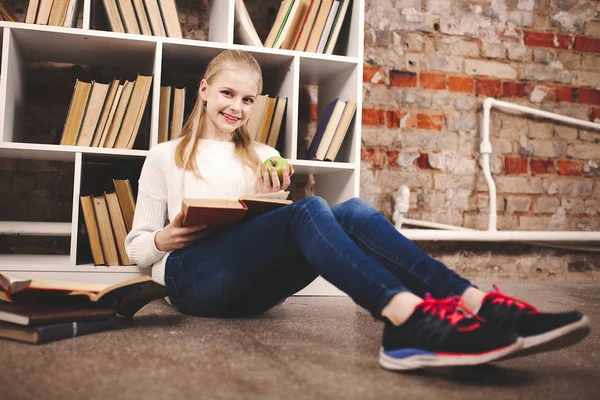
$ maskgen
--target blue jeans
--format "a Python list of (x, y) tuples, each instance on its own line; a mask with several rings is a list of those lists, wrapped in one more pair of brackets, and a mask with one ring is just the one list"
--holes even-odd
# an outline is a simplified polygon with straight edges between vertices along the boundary
[(165, 281), (171, 302), (185, 314), (209, 317), (245, 316), (260, 314), (277, 305), (309, 284), (319, 275), (346, 293), (359, 305), (367, 310), (377, 319), (381, 319), (381, 311), (395, 294), (408, 290), (421, 297), (428, 293), (438, 298), (462, 294), (471, 284), (425, 252), (398, 232), (383, 215), (363, 199), (354, 198), (331, 208), (323, 198), (313, 196), (260, 216), (233, 229), (204, 239), (187, 248), (172, 252), (166, 260)]

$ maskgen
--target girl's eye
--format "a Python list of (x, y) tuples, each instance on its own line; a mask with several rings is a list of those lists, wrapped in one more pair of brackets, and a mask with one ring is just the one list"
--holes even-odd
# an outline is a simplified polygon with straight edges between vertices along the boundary
[(232, 93), (229, 91), (225, 90), (221, 92), (226, 96), (231, 96)]
[(244, 102), (248, 104), (253, 104), (254, 102), (255, 101), (251, 98), (246, 98), (245, 97)]

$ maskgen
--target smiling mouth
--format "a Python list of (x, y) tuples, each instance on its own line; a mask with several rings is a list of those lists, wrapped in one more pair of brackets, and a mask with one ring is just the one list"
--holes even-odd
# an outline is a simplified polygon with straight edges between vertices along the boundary
[(232, 123), (235, 123), (237, 122), (242, 119), (239, 117), (235, 117), (225, 113), (221, 112), (221, 115), (228, 121)]

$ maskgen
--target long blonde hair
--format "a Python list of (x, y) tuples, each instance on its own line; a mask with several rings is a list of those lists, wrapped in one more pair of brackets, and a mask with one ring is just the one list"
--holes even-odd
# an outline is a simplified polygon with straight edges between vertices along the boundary
[[(175, 164), (184, 171), (192, 171), (197, 177), (201, 178), (201, 174), (197, 167), (196, 156), (199, 139), (203, 136), (202, 130), (205, 114), (205, 102), (198, 93), (194, 108), (183, 126), (181, 133), (182, 140), (177, 146), (175, 153)], [(255, 74), (258, 87), (258, 94), (262, 93), (262, 74), (260, 66), (254, 57), (242, 50), (225, 50), (212, 59), (205, 70), (204, 79), (209, 85), (217, 75), (225, 69), (229, 69), (237, 71), (244, 70)], [(233, 131), (232, 140), (235, 145), (235, 155), (243, 165), (254, 168), (260, 161), (252, 143), (252, 140), (245, 125), (243, 125)]]

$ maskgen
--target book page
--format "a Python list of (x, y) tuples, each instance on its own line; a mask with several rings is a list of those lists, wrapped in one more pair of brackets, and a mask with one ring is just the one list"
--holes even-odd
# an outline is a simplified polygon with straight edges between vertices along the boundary
[(241, 197), (240, 200), (253, 199), (265, 199), (286, 200), (289, 196), (290, 191), (278, 191), (280, 192), (258, 193), (251, 195)]

